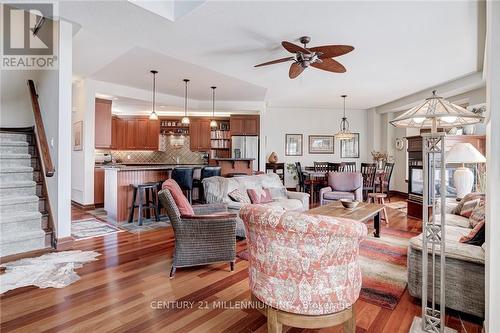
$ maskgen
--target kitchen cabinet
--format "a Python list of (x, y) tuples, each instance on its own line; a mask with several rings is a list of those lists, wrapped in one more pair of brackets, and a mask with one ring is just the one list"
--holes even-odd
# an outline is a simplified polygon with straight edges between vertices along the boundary
[(259, 129), (260, 123), (258, 115), (239, 115), (235, 116), (230, 116), (230, 123), (231, 135), (259, 135)]
[(159, 121), (155, 120), (150, 120), (147, 118), (131, 117), (125, 118), (113, 117), (111, 134), (112, 140), (111, 149), (120, 150), (158, 150), (159, 144), (159, 134), (160, 130), (159, 125)]
[(104, 169), (100, 168), (95, 168), (94, 171), (94, 205), (97, 207), (102, 207), (104, 204), (104, 176), (105, 174)]
[(136, 125), (136, 149), (141, 149), (146, 148), (148, 139), (148, 127), (149, 119), (136, 119), (137, 124)]
[(102, 149), (108, 149), (112, 147), (112, 101), (98, 98), (96, 98), (95, 101), (95, 148)]
[(136, 119), (126, 119), (125, 122), (125, 149), (136, 149), (137, 145), (136, 143), (137, 141), (137, 123)]
[(211, 136), (210, 119), (192, 119), (190, 125), (189, 131), (190, 135), (190, 147), (191, 151), (209, 151), (211, 147)]
[(149, 120), (148, 123), (147, 135), (146, 146), (145, 148), (148, 150), (158, 150), (159, 146), (160, 121), (156, 120)]

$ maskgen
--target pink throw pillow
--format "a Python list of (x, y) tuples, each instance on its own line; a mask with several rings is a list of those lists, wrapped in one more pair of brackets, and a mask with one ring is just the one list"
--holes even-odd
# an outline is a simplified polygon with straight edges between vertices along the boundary
[(162, 189), (168, 189), (171, 194), (178, 208), (181, 215), (194, 215), (194, 211), (188, 200), (183, 193), (182, 190), (176, 182), (172, 179), (167, 179), (162, 185)]
[[(269, 189), (266, 188), (258, 192), (256, 189), (247, 189), (247, 193), (250, 198), (251, 203), (254, 204), (262, 204), (272, 202), (273, 200)], [(260, 192), (261, 195), (259, 197), (259, 192)]]

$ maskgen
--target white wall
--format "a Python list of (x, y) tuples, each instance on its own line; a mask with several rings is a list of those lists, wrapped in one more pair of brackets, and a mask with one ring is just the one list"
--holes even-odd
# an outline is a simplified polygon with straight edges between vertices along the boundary
[[(269, 156), (273, 151), (277, 153), (280, 162), (291, 163), (300, 161), (303, 166), (312, 166), (314, 161), (324, 161), (337, 162), (341, 161), (340, 154), (340, 142), (335, 139), (335, 151), (333, 155), (321, 154), (309, 154), (308, 149), (308, 135), (333, 135), (338, 132), (343, 110), (337, 109), (331, 109), (317, 108), (313, 109), (297, 108), (268, 108), (261, 117), (261, 138), (262, 142), (261, 157), (261, 163), (265, 162)], [(360, 157), (355, 159), (342, 159), (342, 161), (353, 161), (357, 162), (358, 169), (361, 162), (371, 161), (371, 157), (367, 147), (367, 110), (351, 110), (347, 109), (347, 116), (350, 123), (350, 128), (352, 132), (360, 133)], [(303, 156), (285, 156), (285, 133), (296, 134), (303, 134)], [(288, 173), (285, 181), (286, 187), (294, 187), (296, 183)]]
[(32, 70), (2, 70), (0, 77), (1, 94), (0, 97), (0, 127), (28, 127), (34, 125), (34, 121), (29, 92), (27, 85), (27, 80), (30, 79), (36, 80), (40, 71)]
[(485, 325), (486, 331), (491, 333), (500, 332), (500, 287), (499, 283), (500, 279), (500, 242), (496, 241), (500, 235), (500, 226), (498, 219), (500, 215), (500, 196), (498, 192), (500, 185), (500, 70), (500, 1), (488, 1), (487, 6), (487, 64), (486, 68), (487, 90), (487, 100), (490, 116), (487, 125), (487, 190), (486, 213), (486, 298)]

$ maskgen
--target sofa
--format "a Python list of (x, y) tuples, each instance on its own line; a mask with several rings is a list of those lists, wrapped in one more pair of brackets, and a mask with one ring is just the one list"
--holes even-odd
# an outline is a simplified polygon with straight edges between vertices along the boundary
[[(460, 238), (468, 234), (471, 230), (469, 218), (458, 215), (454, 210), (454, 205), (447, 205), (446, 210), (445, 240), (446, 268), (446, 306), (451, 309), (479, 317), (484, 319), (485, 299), (485, 243), (481, 246), (458, 242)], [(421, 299), (422, 285), (422, 233), (410, 240), (408, 255), (408, 288), (410, 295)], [(440, 215), (436, 215), (436, 220), (441, 221)], [(439, 304), (439, 292), (436, 300)], [(432, 296), (429, 291), (429, 301)], [(429, 263), (432, 258), (429, 254)], [(439, 269), (436, 273), (439, 277)]]
[(355, 172), (329, 172), (327, 179), (328, 186), (321, 189), (319, 194), (320, 200), (320, 205), (324, 205), (334, 201), (337, 201), (341, 199), (346, 199), (359, 201), (363, 201), (363, 178), (361, 173)]
[[(236, 189), (246, 193), (248, 189), (255, 189), (260, 190), (264, 188), (270, 189), (271, 194), (273, 201), (264, 205), (280, 208), (286, 211), (305, 211), (309, 209), (309, 194), (300, 192), (287, 191), (285, 187), (277, 174), (270, 173), (257, 175), (227, 178), (217, 176), (204, 179), (203, 184), (205, 199), (208, 204), (217, 203), (222, 203), (227, 205), (229, 212), (239, 213), (239, 210), (246, 204), (234, 201), (227, 195)], [(245, 238), (245, 228), (242, 220), (238, 215), (236, 226), (236, 236)]]

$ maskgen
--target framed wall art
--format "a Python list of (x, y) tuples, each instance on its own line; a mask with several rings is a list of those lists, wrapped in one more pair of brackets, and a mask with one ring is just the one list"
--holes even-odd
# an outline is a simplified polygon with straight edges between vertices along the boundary
[(353, 133), (354, 137), (352, 139), (346, 140), (341, 140), (340, 142), (341, 158), (359, 158), (359, 133)]
[(285, 156), (302, 156), (303, 154), (303, 135), (301, 134), (285, 134)]
[(334, 136), (322, 135), (310, 135), (309, 138), (309, 154), (334, 154)]

